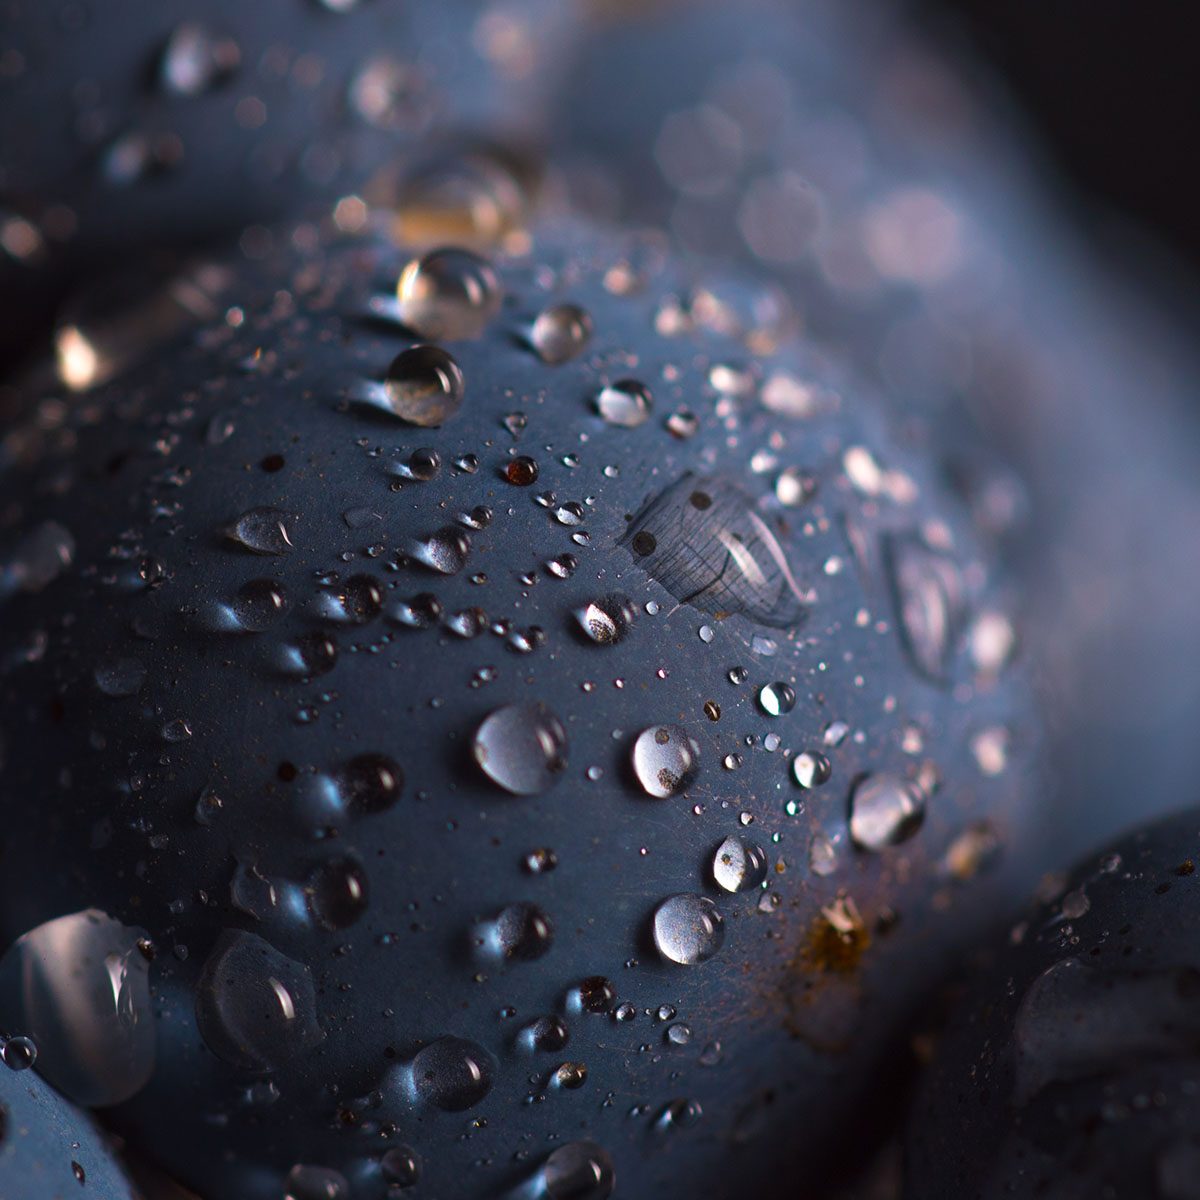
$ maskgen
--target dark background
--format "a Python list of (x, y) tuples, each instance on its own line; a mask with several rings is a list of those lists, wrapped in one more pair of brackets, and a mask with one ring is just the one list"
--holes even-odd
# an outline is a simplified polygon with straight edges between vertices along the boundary
[(1200, 151), (1200, 48), (1195, 31), (1200, 20), (1200, 6), (1186, 0), (915, 0), (911, 8), (918, 22), (950, 44), (964, 43), (995, 71), (1011, 91), (1068, 177), (1089, 203), (1082, 217), (1093, 236), (1147, 233), (1160, 242), (1167, 262), (1185, 272), (1200, 273), (1200, 192), (1196, 159)]

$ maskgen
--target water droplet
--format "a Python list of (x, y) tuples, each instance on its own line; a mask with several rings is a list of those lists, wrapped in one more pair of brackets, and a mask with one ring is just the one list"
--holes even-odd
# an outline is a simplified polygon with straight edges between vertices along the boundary
[(487, 260), (467, 249), (448, 247), (436, 249), (410, 261), (401, 273), (397, 286), (398, 315), (403, 324), (420, 337), (438, 341), (478, 338), (499, 310), (503, 296), (500, 282), (492, 266)]
[(612, 1195), (616, 1182), (615, 1170), (611, 1157), (601, 1146), (591, 1141), (576, 1141), (559, 1147), (550, 1154), (540, 1170), (540, 1184), (547, 1200), (607, 1200)]
[(896, 616), (905, 650), (916, 669), (933, 681), (945, 681), (963, 624), (965, 608), (964, 584), (959, 568), (950, 558), (932, 550), (917, 538), (891, 536), (884, 543), (886, 568), (891, 584)]
[(584, 634), (593, 642), (600, 645), (608, 645), (620, 641), (628, 631), (634, 618), (634, 606), (627, 596), (616, 592), (590, 603), (576, 612), (576, 618)]
[(406, 422), (424, 427), (438, 427), (456, 414), (461, 405), (465, 390), (464, 377), (457, 363), (445, 350), (433, 345), (417, 345), (397, 354), (390, 365), (384, 383), (384, 390), (391, 411)]
[(372, 814), (384, 811), (394, 805), (402, 794), (404, 783), (403, 771), (392, 759), (380, 754), (364, 754), (351, 759), (337, 774), (338, 787), (348, 809), (359, 814)]
[(720, 618), (739, 613), (758, 623), (779, 628), (793, 627), (803, 619), (806, 599), (792, 573), (780, 541), (751, 500), (735, 484), (721, 477), (696, 476), (689, 473), (657, 495), (634, 517), (620, 543), (631, 551), (635, 562), (680, 601)]
[(587, 345), (592, 335), (592, 321), (590, 315), (583, 309), (573, 304), (565, 303), (548, 306), (535, 319), (530, 332), (531, 345), (544, 363), (558, 365), (566, 362), (580, 354)]
[[(52, 920), (27, 932), (12, 945), (0, 962), (0, 1000), (4, 1025), (25, 1029), (38, 1048), (38, 1072), (72, 1101), (87, 1106), (107, 1106), (125, 1101), (141, 1090), (153, 1073), (155, 1062), (155, 1034), (144, 935), (92, 908)], [(9, 1041), (6, 1053), (17, 1056), (22, 1048)]]
[(431, 571), (444, 575), (455, 575), (465, 567), (472, 543), (466, 533), (452, 526), (446, 526), (425, 538), (411, 541), (406, 548), (410, 557)]
[(516, 795), (534, 795), (545, 791), (560, 778), (567, 762), (567, 741), (565, 728), (557, 716), (541, 703), (510, 704), (494, 711), (482, 722), (474, 737), (472, 751), (476, 762), (489, 777), (502, 788)]
[(702, 1108), (699, 1102), (681, 1098), (670, 1101), (663, 1107), (655, 1123), (659, 1131), (665, 1133), (675, 1129), (693, 1127), (702, 1117)]
[(340, 1172), (329, 1168), (298, 1163), (287, 1174), (285, 1200), (350, 1200), (351, 1192), (348, 1182)]
[(817, 480), (812, 476), (793, 466), (782, 471), (776, 480), (775, 491), (777, 499), (785, 506), (792, 507), (803, 505), (812, 499), (817, 490)]
[(829, 876), (838, 868), (838, 858), (836, 846), (830, 839), (818, 833), (811, 839), (808, 856), (809, 866), (813, 873), (821, 877)]
[(114, 698), (131, 696), (138, 692), (145, 682), (147, 671), (145, 665), (136, 659), (126, 658), (118, 658), (102, 663), (96, 668), (94, 677), (98, 688), (103, 694)]
[(413, 1086), (421, 1100), (443, 1111), (459, 1113), (481, 1102), (493, 1086), (497, 1062), (490, 1053), (473, 1041), (446, 1035), (418, 1052), (411, 1065)]
[(542, 1052), (556, 1052), (561, 1050), (569, 1041), (569, 1031), (567, 1025), (560, 1017), (551, 1015), (538, 1018), (522, 1031), (521, 1040), (529, 1049)]
[(275, 1071), (297, 1055), (315, 1047), (324, 1037), (317, 1023), (315, 994), (309, 967), (286, 957), (260, 937), (243, 930), (223, 930), (202, 970), (196, 993), (196, 1020), (205, 1043), (220, 1058), (245, 1070)]
[(657, 725), (644, 730), (636, 737), (632, 750), (632, 763), (635, 776), (648, 795), (658, 798), (668, 798), (686, 789), (692, 782), (698, 769), (699, 747), (683, 728), (677, 725)]
[(602, 388), (595, 398), (596, 409), (608, 424), (628, 428), (638, 427), (648, 419), (652, 406), (651, 394), (644, 385), (634, 380), (625, 379)]
[(719, 951), (724, 939), (723, 918), (713, 902), (705, 897), (693, 894), (678, 894), (660, 903), (653, 914), (653, 934), (655, 945), (665, 959), (683, 965), (698, 964), (711, 958)]
[(294, 673), (306, 677), (320, 676), (333, 670), (338, 658), (338, 644), (330, 635), (318, 632), (300, 635), (285, 651), (285, 666)]
[(37, 1060), (37, 1048), (33, 1040), (25, 1036), (16, 1036), (0, 1040), (0, 1058), (6, 1067), (14, 1071), (22, 1071), (31, 1068)]
[(179, 96), (192, 97), (202, 94), (236, 69), (240, 56), (237, 45), (232, 40), (216, 38), (200, 25), (186, 21), (172, 32), (163, 53), (160, 70), (163, 87), (169, 92)]
[(616, 992), (611, 982), (605, 976), (589, 976), (582, 980), (576, 990), (577, 1004), (583, 1011), (597, 1015), (608, 1013), (615, 999)]
[(69, 531), (55, 522), (47, 521), (41, 523), (18, 541), (7, 561), (0, 561), (0, 599), (14, 591), (33, 593), (39, 592), (70, 566), (75, 556), (75, 541)]
[(686, 1024), (681, 1022), (670, 1025), (666, 1031), (665, 1039), (670, 1045), (681, 1046), (689, 1044), (692, 1038), (692, 1029)]
[(486, 951), (500, 958), (533, 961), (546, 954), (553, 944), (553, 926), (548, 916), (536, 905), (523, 902), (510, 905), (501, 910), (494, 919), (483, 926), (478, 935)]
[(712, 864), (712, 876), (719, 887), (732, 893), (749, 890), (759, 886), (766, 879), (767, 867), (767, 858), (761, 847), (732, 836), (725, 839), (715, 852)]
[(914, 786), (893, 775), (881, 773), (864, 776), (853, 784), (850, 799), (850, 832), (855, 845), (865, 850), (878, 851), (905, 841), (917, 832), (925, 816), (925, 798)]
[(556, 1070), (554, 1074), (554, 1081), (557, 1086), (571, 1090), (579, 1089), (586, 1082), (587, 1074), (587, 1065), (581, 1062), (563, 1062)]
[(820, 753), (806, 751), (797, 755), (793, 761), (792, 770), (794, 780), (801, 788), (810, 789), (819, 787), (828, 781), (832, 773), (832, 767), (828, 759)]
[(558, 861), (557, 854), (551, 848), (541, 847), (531, 851), (525, 855), (522, 864), (526, 872), (534, 875), (548, 873), (556, 868)]
[(226, 531), (227, 538), (256, 554), (267, 556), (278, 556), (288, 553), (293, 547), (289, 526), (294, 518), (278, 509), (269, 507), (259, 507), (245, 511)]
[(420, 1177), (419, 1162), (415, 1153), (408, 1146), (396, 1146), (385, 1152), (380, 1161), (381, 1174), (385, 1183), (389, 1185), (389, 1190), (409, 1188), (416, 1184)]
[(507, 481), (515, 486), (525, 487), (533, 484), (538, 478), (539, 470), (537, 462), (529, 456), (521, 455), (513, 458), (506, 465), (504, 474)]
[(784, 715), (792, 711), (796, 702), (796, 695), (794, 689), (788, 684), (784, 682), (777, 682), (765, 685), (760, 690), (758, 698), (760, 706), (767, 715), (773, 717)]
[(356, 859), (345, 857), (331, 860), (320, 865), (309, 875), (305, 889), (309, 907), (315, 919), (326, 929), (339, 931), (357, 922), (368, 906), (368, 880), (363, 866)]
[(287, 608), (285, 592), (280, 584), (268, 579), (257, 579), (249, 581), (240, 588), (232, 603), (232, 610), (240, 626), (248, 632), (261, 632), (269, 628)]

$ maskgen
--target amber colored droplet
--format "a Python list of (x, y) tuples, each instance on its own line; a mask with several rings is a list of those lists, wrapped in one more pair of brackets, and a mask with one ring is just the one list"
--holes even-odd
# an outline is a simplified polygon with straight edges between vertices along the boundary
[(506, 466), (505, 475), (508, 482), (516, 486), (524, 487), (533, 484), (538, 478), (539, 470), (536, 462), (528, 456), (519, 456), (512, 459)]

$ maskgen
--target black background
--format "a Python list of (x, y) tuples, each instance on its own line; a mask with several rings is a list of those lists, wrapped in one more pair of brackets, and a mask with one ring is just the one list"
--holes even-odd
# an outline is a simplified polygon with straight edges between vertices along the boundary
[(1114, 226), (1149, 234), (1163, 245), (1166, 261), (1186, 272), (1200, 273), (1200, 189), (1196, 187), (1200, 131), (1200, 5), (1181, 0), (913, 0), (914, 19), (952, 46), (962, 42), (993, 68), (1014, 95), (1070, 181), (1089, 203), (1083, 217), (1094, 236), (1103, 237)]

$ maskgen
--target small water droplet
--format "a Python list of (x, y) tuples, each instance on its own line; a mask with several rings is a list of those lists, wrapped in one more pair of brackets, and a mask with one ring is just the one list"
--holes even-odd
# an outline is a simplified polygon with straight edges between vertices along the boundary
[(365, 754), (353, 758), (337, 774), (337, 785), (347, 808), (356, 813), (365, 815), (381, 812), (393, 806), (401, 796), (404, 784), (403, 770), (390, 758), (380, 754)]
[(499, 958), (532, 961), (546, 955), (553, 943), (553, 926), (548, 916), (536, 905), (523, 902), (507, 906), (480, 928), (477, 935), (485, 951)]
[(683, 965), (694, 965), (708, 960), (718, 952), (724, 940), (724, 923), (719, 911), (711, 900), (695, 894), (680, 894), (671, 897), (659, 904), (653, 915), (653, 934), (655, 945), (665, 959)]
[(241, 57), (236, 43), (229, 39), (215, 37), (201, 25), (186, 21), (172, 32), (164, 49), (160, 67), (160, 75), (164, 89), (178, 96), (191, 97), (197, 96), (210, 89), (236, 69)]
[(560, 1146), (551, 1153), (541, 1168), (540, 1181), (546, 1200), (607, 1200), (612, 1195), (616, 1180), (615, 1168), (609, 1153), (593, 1141), (577, 1141)]
[(293, 546), (289, 525), (293, 520), (292, 516), (278, 509), (269, 507), (260, 507), (247, 510), (226, 531), (227, 538), (256, 554), (267, 556), (279, 556), (290, 552)]
[(749, 890), (759, 886), (766, 879), (767, 867), (767, 858), (761, 847), (732, 836), (725, 839), (715, 852), (712, 864), (712, 876), (719, 887), (731, 893)]
[(348, 1182), (340, 1172), (326, 1167), (304, 1164), (297, 1164), (291, 1168), (286, 1179), (285, 1200), (350, 1200), (351, 1192)]
[(832, 767), (828, 759), (820, 753), (806, 751), (797, 755), (793, 761), (792, 772), (795, 781), (801, 788), (810, 789), (821, 786), (831, 777)]
[(600, 645), (608, 645), (620, 641), (627, 633), (634, 618), (634, 606), (627, 596), (616, 592), (590, 603), (576, 612), (576, 618), (583, 633), (593, 642)]
[(507, 481), (515, 486), (525, 487), (533, 484), (538, 479), (539, 471), (537, 462), (531, 457), (524, 455), (513, 457), (506, 465), (504, 474)]
[(905, 841), (917, 832), (925, 815), (924, 796), (912, 785), (894, 775), (880, 773), (864, 776), (853, 784), (850, 799), (850, 832), (855, 845), (865, 850), (878, 851)]
[(562, 303), (547, 307), (535, 319), (530, 332), (531, 345), (543, 362), (552, 365), (562, 364), (577, 356), (585, 349), (592, 335), (592, 319), (585, 310), (574, 304)]
[(683, 728), (677, 725), (657, 725), (643, 730), (635, 739), (632, 749), (632, 763), (635, 776), (648, 795), (657, 798), (667, 798), (683, 791), (691, 784), (698, 769), (699, 747)]
[(424, 1102), (443, 1111), (458, 1112), (471, 1108), (483, 1100), (492, 1088), (496, 1070), (496, 1060), (488, 1051), (473, 1041), (453, 1036), (444, 1036), (418, 1052), (411, 1064), (411, 1078), (418, 1097)]
[(624, 428), (634, 428), (643, 424), (649, 417), (653, 405), (649, 390), (639, 382), (628, 378), (602, 388), (595, 398), (597, 411), (607, 423)]
[(363, 866), (355, 858), (343, 857), (322, 863), (311, 872), (304, 887), (310, 912), (325, 929), (337, 931), (346, 928), (358, 921), (367, 908), (369, 898), (367, 877)]
[(94, 675), (97, 687), (105, 695), (116, 698), (131, 696), (138, 692), (145, 682), (147, 671), (145, 665), (136, 659), (126, 658), (118, 658), (100, 664), (96, 669)]
[(758, 698), (760, 706), (767, 715), (773, 717), (784, 715), (792, 711), (796, 702), (796, 695), (794, 689), (785, 682), (776, 682), (771, 684), (766, 684), (760, 690)]

